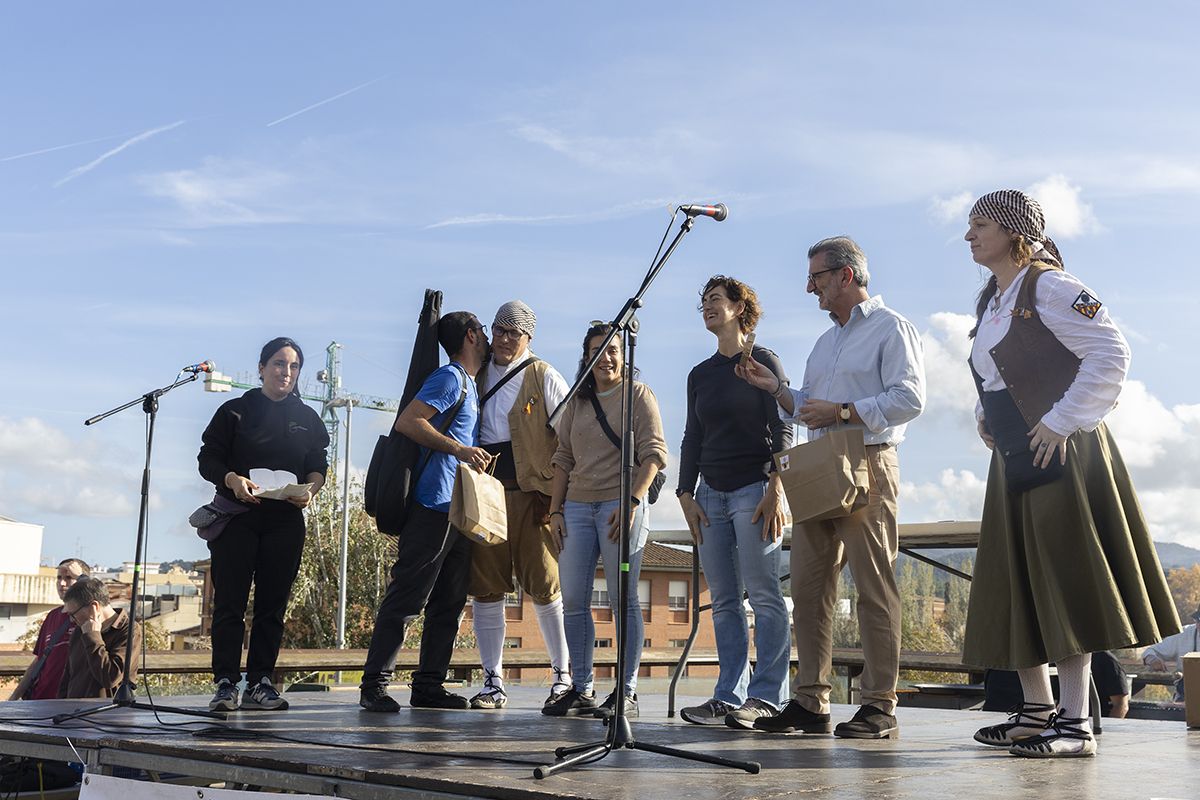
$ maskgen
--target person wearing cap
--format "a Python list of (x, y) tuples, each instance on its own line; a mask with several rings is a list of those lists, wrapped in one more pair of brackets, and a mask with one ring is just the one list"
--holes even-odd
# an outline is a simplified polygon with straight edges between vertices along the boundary
[(473, 544), (470, 584), (473, 624), (484, 674), (483, 689), (469, 701), (474, 709), (500, 709), (507, 705), (502, 662), (506, 630), (505, 596), (519, 587), (531, 598), (554, 675), (547, 705), (571, 688), (556, 549), (552, 547), (548, 513), (553, 471), (551, 461), (559, 444), (555, 432), (548, 425), (548, 418), (565, 397), (569, 387), (560, 373), (529, 350), (537, 326), (534, 310), (518, 299), (500, 305), (493, 320), (491, 357), (477, 376), (481, 408), (480, 445), (497, 458), (494, 474), (505, 486), (508, 540), (496, 545)]
[[(778, 714), (754, 719), (753, 728), (770, 732), (832, 733), (841, 738), (897, 739), (899, 729), (895, 714), (901, 638), (901, 602), (894, 569), (898, 553), (899, 444), (904, 440), (907, 425), (923, 411), (926, 397), (923, 346), (915, 326), (867, 290), (870, 276), (866, 254), (850, 237), (838, 236), (821, 240), (809, 248), (806, 289), (834, 323), (816, 341), (806, 363), (802, 387), (796, 391), (753, 356), (735, 369), (739, 376), (776, 397), (784, 419), (804, 425), (810, 442), (836, 430), (861, 429), (872, 483), (868, 504), (845, 517), (794, 524), (790, 556), (793, 617), (798, 664), (792, 687), (792, 698)], [(830, 705), (833, 622), (839, 573), (848, 565), (858, 594), (857, 611), (865, 664), (860, 680), (862, 704), (852, 718), (832, 727)]]
[[(970, 362), (980, 396), (976, 411), (979, 435), (992, 452), (962, 658), (970, 666), (1016, 670), (1025, 700), (1006, 722), (979, 729), (975, 741), (1030, 758), (1093, 756), (1097, 748), (1088, 717), (1089, 671), (1092, 652), (1149, 645), (1179, 630), (1178, 618), (1126, 467), (1104, 420), (1116, 405), (1131, 360), (1128, 344), (1096, 293), (1063, 269), (1062, 255), (1045, 233), (1045, 216), (1035, 199), (1017, 190), (1000, 190), (982, 196), (971, 209), (966, 237), (974, 261), (992, 273), (978, 296)], [(1056, 662), (1062, 698), (1054, 704), (1047, 662)]]
[[(1179, 633), (1165, 638), (1160, 642), (1145, 649), (1142, 654), (1142, 661), (1149, 669), (1162, 672), (1182, 670), (1182, 659), (1184, 654), (1200, 651), (1200, 606), (1191, 616), (1192, 623), (1185, 626)], [(1175, 685), (1174, 701), (1181, 702), (1185, 701), (1184, 684), (1181, 678)]]

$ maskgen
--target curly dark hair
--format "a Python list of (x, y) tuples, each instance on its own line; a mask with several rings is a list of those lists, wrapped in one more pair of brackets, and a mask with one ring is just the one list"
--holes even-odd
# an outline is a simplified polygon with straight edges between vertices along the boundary
[[(594, 375), (586, 369), (590, 361), (589, 344), (593, 337), (607, 335), (612, 328), (611, 324), (606, 322), (594, 322), (589, 327), (583, 339), (581, 356), (576, 373), (576, 381), (584, 379), (576, 397), (589, 402), (596, 393)], [(615, 339), (621, 348), (623, 359), (624, 355), (623, 342), (619, 334)]]
[(739, 327), (742, 333), (748, 333), (754, 330), (762, 315), (762, 311), (755, 291), (748, 285), (732, 277), (721, 275), (715, 275), (709, 279), (699, 294), (701, 302), (696, 308), (701, 311), (703, 307), (703, 299), (713, 288), (722, 287), (731, 301), (735, 303), (744, 302), (744, 310), (739, 317)]

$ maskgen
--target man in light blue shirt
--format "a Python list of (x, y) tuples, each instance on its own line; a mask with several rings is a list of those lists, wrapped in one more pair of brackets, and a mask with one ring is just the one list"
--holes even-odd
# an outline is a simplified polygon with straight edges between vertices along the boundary
[(832, 663), (832, 618), (839, 572), (848, 563), (859, 595), (858, 614), (865, 663), (861, 681), (863, 705), (850, 721), (838, 724), (834, 735), (851, 738), (892, 738), (899, 735), (895, 712), (901, 629), (900, 600), (893, 567), (898, 554), (897, 493), (899, 474), (896, 447), (903, 439), (906, 425), (922, 411), (925, 400), (923, 349), (919, 335), (910, 322), (867, 293), (869, 274), (865, 254), (849, 236), (824, 239), (810, 248), (807, 289), (835, 322), (817, 341), (807, 361), (802, 388), (796, 391), (778, 380), (774, 373), (751, 359), (738, 372), (752, 384), (774, 395), (783, 415), (807, 427), (810, 442), (837, 427), (863, 429), (873, 490), (868, 505), (849, 516), (794, 525), (791, 552), (791, 589), (798, 664), (792, 699), (778, 716), (756, 719), (755, 728), (775, 732), (830, 732), (830, 698)]

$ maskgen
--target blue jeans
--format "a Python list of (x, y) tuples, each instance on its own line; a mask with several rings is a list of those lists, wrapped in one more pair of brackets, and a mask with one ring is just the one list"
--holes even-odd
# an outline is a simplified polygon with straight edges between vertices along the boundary
[[(719, 676), (714, 691), (714, 698), (739, 707), (748, 696), (782, 706), (789, 697), (789, 678), (790, 632), (788, 615), (779, 580), (781, 542), (762, 541), (763, 519), (753, 524), (751, 519), (764, 494), (766, 481), (756, 482), (730, 492), (716, 491), (701, 480), (694, 497), (709, 520), (709, 525), (701, 528), (703, 543), (699, 546), (700, 560), (711, 596), (712, 616), (719, 661)], [(751, 675), (748, 655), (749, 631), (743, 605), (743, 591), (747, 592), (755, 617), (756, 668)]]
[(626, 624), (622, 625), (618, 604), (620, 572), (619, 542), (610, 541), (608, 519), (620, 502), (616, 499), (589, 503), (566, 501), (563, 509), (566, 534), (558, 562), (562, 596), (565, 633), (570, 657), (573, 688), (579, 691), (591, 691), (594, 683), (593, 658), (595, 630), (591, 609), (592, 594), (598, 559), (603, 559), (610, 605), (620, 635), (625, 634), (627, 644), (625, 686), (629, 692), (635, 691), (644, 635), (644, 625), (637, 589), (643, 549), (649, 531), (644, 498), (636, 511), (631, 529), (628, 610)]

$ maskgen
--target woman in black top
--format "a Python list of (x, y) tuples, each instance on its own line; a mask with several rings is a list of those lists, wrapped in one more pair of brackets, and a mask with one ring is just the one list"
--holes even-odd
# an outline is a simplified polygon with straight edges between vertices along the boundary
[[(209, 541), (214, 597), (212, 625), (213, 673), (217, 689), (209, 709), (227, 711), (237, 709), (244, 621), (251, 584), (255, 586), (255, 605), (247, 661), (247, 688), (240, 701), (243, 709), (282, 710), (288, 707), (270, 682), (282, 640), (284, 612), (301, 560), (305, 535), (304, 509), (323, 485), (327, 468), (328, 433), (318, 414), (300, 399), (297, 381), (304, 360), (300, 347), (290, 338), (280, 337), (268, 342), (261, 351), (258, 368), (263, 385), (221, 405), (206, 429), (198, 458), (200, 475), (215, 485), (217, 494), (246, 508), (232, 517), (218, 537)], [(283, 499), (266, 499), (254, 496), (263, 489), (250, 478), (251, 470), (261, 469), (289, 472), (288, 482), (311, 485), (306, 492)]]
[[(768, 392), (752, 387), (733, 373), (761, 313), (754, 289), (733, 278), (717, 275), (709, 280), (702, 291), (700, 308), (705, 326), (717, 339), (717, 352), (691, 370), (687, 385), (687, 417), (682, 445), (677, 495), (697, 548), (712, 598), (713, 622), (719, 661), (719, 675), (712, 698), (699, 706), (681, 709), (681, 716), (689, 722), (752, 729), (756, 718), (776, 715), (788, 696), (790, 624), (779, 581), (783, 518), (781, 485), (772, 471), (772, 455), (791, 446), (793, 428), (779, 417), (778, 406)], [(748, 657), (749, 630), (742, 602), (744, 589), (755, 615), (756, 667), (751, 675)], [(755, 345), (753, 357), (787, 382), (777, 355)]]

